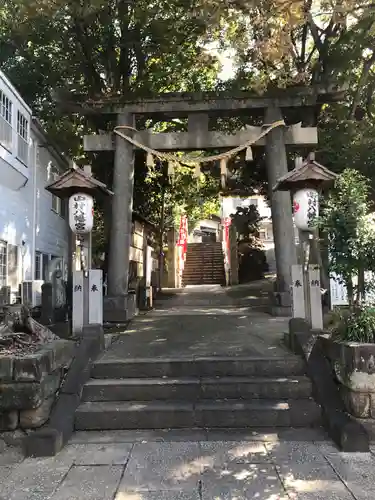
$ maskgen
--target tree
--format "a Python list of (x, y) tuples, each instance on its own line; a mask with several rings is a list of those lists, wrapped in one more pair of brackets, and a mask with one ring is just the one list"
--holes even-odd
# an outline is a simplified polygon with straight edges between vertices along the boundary
[(258, 248), (262, 245), (259, 238), (260, 224), (266, 217), (261, 217), (257, 208), (255, 205), (250, 205), (246, 207), (237, 207), (236, 213), (231, 215), (232, 221), (236, 229), (238, 236), (239, 241), (243, 241), (248, 243), (252, 248)]
[[(347, 288), (350, 306), (359, 300), (364, 291), (364, 287), (360, 282), (364, 271), (375, 271), (375, 231), (374, 222), (370, 215), (369, 190), (369, 181), (358, 171), (351, 169), (346, 169), (338, 178), (335, 186), (325, 202), (320, 222), (320, 227), (327, 236), (329, 257), (329, 270), (342, 278)], [(359, 278), (359, 289), (354, 287), (354, 277)]]
[[(0, 8), (0, 64), (23, 96), (40, 116), (50, 135), (79, 163), (91, 161), (94, 175), (111, 187), (113, 154), (84, 155), (80, 141), (83, 134), (113, 129), (114, 124), (109, 117), (97, 116), (84, 117), (76, 113), (61, 112), (54, 99), (60, 89), (74, 91), (88, 99), (99, 99), (131, 93), (140, 97), (166, 91), (198, 91), (213, 88), (219, 65), (218, 61), (205, 50), (201, 42), (205, 37), (206, 23), (194, 17), (195, 7), (199, 4), (197, 0), (157, 0), (151, 4), (143, 0), (81, 0), (74, 2), (55, 0), (6, 0)], [(150, 171), (146, 168), (144, 155), (136, 154), (134, 207), (155, 223), (159, 223), (163, 177), (157, 170)], [(198, 185), (187, 171), (177, 177), (174, 187), (166, 189), (166, 212), (169, 218), (175, 216), (174, 207), (183, 207), (191, 213), (197, 200), (208, 196), (207, 203), (213, 203), (213, 183), (202, 182)], [(98, 227), (96, 238), (101, 253), (106, 236), (102, 234), (110, 219), (110, 201), (104, 206), (99, 204), (96, 208)], [(143, 122), (140, 126), (164, 128), (161, 123)], [(206, 209), (200, 200), (199, 208)], [(199, 216), (199, 210), (195, 209), (195, 217)], [(173, 125), (185, 127), (183, 123)]]

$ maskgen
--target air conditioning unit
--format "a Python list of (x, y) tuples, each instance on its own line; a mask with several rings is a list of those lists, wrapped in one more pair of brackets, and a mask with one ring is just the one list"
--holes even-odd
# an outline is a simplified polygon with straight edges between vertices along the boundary
[(32, 280), (28, 281), (23, 281), (21, 284), (21, 291), (22, 303), (30, 307), (41, 306), (42, 290), (42, 285), (44, 284), (44, 280)]

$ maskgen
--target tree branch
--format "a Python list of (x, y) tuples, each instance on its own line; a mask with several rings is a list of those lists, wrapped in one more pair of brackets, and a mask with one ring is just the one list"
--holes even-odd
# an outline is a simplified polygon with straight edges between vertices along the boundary
[(78, 44), (80, 47), (85, 60), (81, 63), (84, 69), (84, 74), (86, 78), (88, 83), (93, 89), (95, 94), (101, 94), (103, 90), (103, 82), (98, 72), (92, 59), (92, 52), (88, 44), (90, 38), (88, 33), (87, 28), (84, 24), (84, 20), (78, 18), (74, 18), (73, 23), (73, 28), (75, 33), (77, 37)]
[(349, 119), (353, 119), (355, 115), (356, 110), (360, 102), (362, 89), (366, 84), (369, 78), (370, 72), (372, 66), (375, 62), (375, 50), (367, 60), (366, 59), (363, 63), (361, 74), (358, 83), (357, 87), (352, 103), (349, 114)]
[(131, 70), (131, 60), (130, 47), (128, 37), (130, 30), (130, 4), (129, 0), (118, 0), (118, 14), (120, 25), (120, 33), (121, 31), (119, 47), (120, 49), (120, 54), (117, 74), (116, 89), (124, 93), (125, 93), (129, 90)]

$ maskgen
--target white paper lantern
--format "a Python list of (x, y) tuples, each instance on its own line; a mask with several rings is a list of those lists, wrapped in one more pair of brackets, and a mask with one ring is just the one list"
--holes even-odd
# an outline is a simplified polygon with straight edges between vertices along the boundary
[(81, 234), (85, 234), (91, 232), (93, 225), (93, 197), (85, 193), (76, 193), (70, 197), (69, 202), (69, 223), (70, 227), (74, 233)]
[(301, 189), (294, 194), (293, 199), (293, 209), (294, 221), (297, 228), (303, 231), (311, 231), (314, 227), (315, 223), (315, 219), (319, 216), (319, 196), (317, 191), (313, 189)]

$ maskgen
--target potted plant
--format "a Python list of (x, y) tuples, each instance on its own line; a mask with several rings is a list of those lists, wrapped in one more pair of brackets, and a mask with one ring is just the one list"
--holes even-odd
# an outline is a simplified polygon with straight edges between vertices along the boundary
[(325, 234), (329, 253), (329, 271), (339, 277), (346, 288), (348, 296), (348, 303), (346, 307), (334, 310), (326, 334), (321, 336), (325, 354), (331, 362), (334, 374), (339, 385), (341, 394), (349, 413), (356, 417), (365, 418), (375, 417), (375, 309), (370, 299), (371, 295), (372, 280), (366, 281), (365, 277), (375, 271), (375, 229), (371, 215), (371, 204), (369, 200), (369, 181), (355, 170), (347, 169), (338, 178), (334, 189), (327, 198), (319, 224)]

